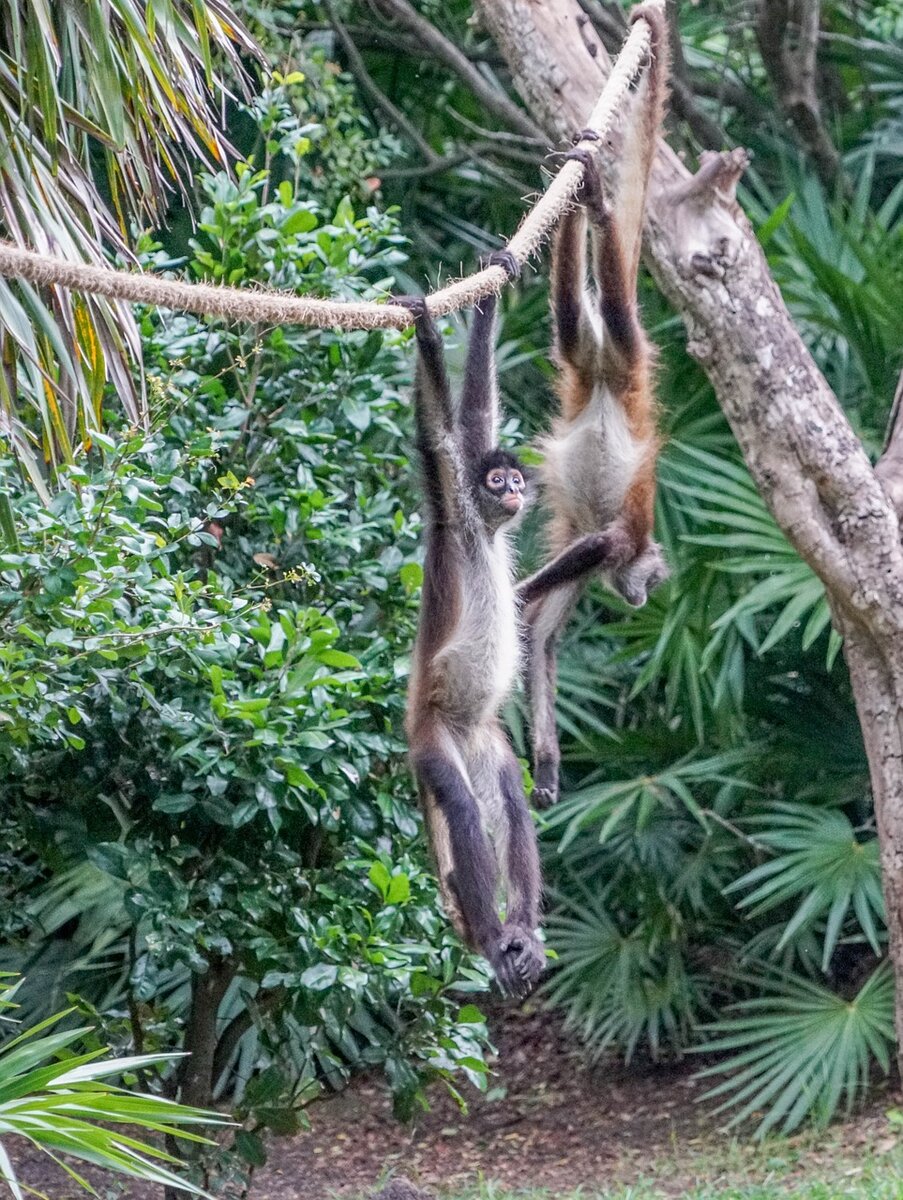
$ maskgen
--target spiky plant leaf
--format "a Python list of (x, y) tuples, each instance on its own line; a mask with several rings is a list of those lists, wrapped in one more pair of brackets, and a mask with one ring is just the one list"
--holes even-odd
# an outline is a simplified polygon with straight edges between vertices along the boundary
[(728, 1078), (706, 1093), (704, 1098), (721, 1100), (716, 1112), (733, 1111), (730, 1127), (760, 1115), (756, 1133), (760, 1137), (776, 1126), (789, 1133), (810, 1116), (821, 1126), (827, 1123), (842, 1103), (849, 1111), (866, 1090), (873, 1060), (887, 1073), (894, 1040), (893, 1017), (893, 978), (888, 962), (883, 962), (851, 1000), (803, 977), (762, 965), (757, 975), (746, 980), (758, 995), (732, 1007), (735, 1015), (705, 1026), (711, 1039), (697, 1049), (730, 1056), (699, 1073), (703, 1078), (727, 1074)]
[(779, 952), (822, 917), (826, 919), (821, 966), (826, 972), (851, 909), (861, 929), (877, 954), (881, 953), (879, 930), (884, 918), (877, 837), (859, 840), (847, 816), (839, 810), (792, 803), (775, 803), (766, 814), (752, 820), (760, 827), (756, 840), (776, 851), (778, 855), (747, 873), (728, 887), (727, 892), (749, 891), (738, 905), (749, 910), (754, 917), (801, 897), (775, 948)]
[(629, 1059), (642, 1041), (656, 1058), (666, 1049), (684, 1046), (699, 999), (701, 980), (689, 970), (670, 920), (670, 911), (666, 903), (633, 928), (622, 932), (609, 913), (606, 895), (583, 892), (579, 902), (564, 901), (548, 919), (548, 934), (559, 955), (558, 966), (543, 990), (550, 1003), (564, 1012), (566, 1028), (581, 1037), (593, 1059), (616, 1045)]
[[(0, 10), (0, 235), (21, 245), (76, 261), (103, 264), (105, 244), (127, 255), (129, 227), (157, 223), (173, 190), (183, 188), (193, 162), (226, 162), (229, 146), (220, 132), (215, 90), (227, 88), (213, 70), (212, 51), (234, 81), (244, 77), (240, 55), (257, 53), (252, 40), (223, 0), (169, 0), (164, 4), (146, 4), (141, 0), (83, 0), (78, 4), (47, 4), (45, 0), (2, 0)], [(131, 421), (142, 416), (144, 400), (133, 381), (141, 356), (137, 327), (128, 305), (95, 297), (80, 298), (57, 287), (44, 290), (0, 280), (0, 435), (10, 442), (36, 486), (41, 488), (44, 463), (64, 461), (99, 426), (105, 385), (110, 382)]]
[[(202, 1194), (199, 1188), (178, 1175), (179, 1159), (115, 1126), (123, 1126), (200, 1143), (208, 1139), (188, 1128), (227, 1123), (223, 1115), (185, 1106), (157, 1096), (133, 1092), (106, 1080), (175, 1060), (179, 1055), (143, 1055), (120, 1058), (103, 1058), (103, 1049), (80, 1053), (74, 1049), (88, 1030), (68, 1027), (51, 1032), (69, 1013), (58, 1013), (33, 1027), (7, 1037), (0, 1045), (0, 1179), (18, 1200), (28, 1185), (19, 1179), (1, 1140), (14, 1135), (25, 1139), (56, 1162), (80, 1185), (94, 1191), (79, 1173), (57, 1156), (62, 1153), (111, 1171), (158, 1184)], [(0, 984), (0, 1004), (7, 1008), (12, 1003), (16, 985)]]

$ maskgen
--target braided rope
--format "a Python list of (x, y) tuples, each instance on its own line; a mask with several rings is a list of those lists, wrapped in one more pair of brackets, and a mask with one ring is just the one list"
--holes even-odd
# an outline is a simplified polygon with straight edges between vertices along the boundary
[[(0, 242), (0, 276), (23, 279), (34, 284), (59, 286), (72, 291), (251, 323), (349, 329), (404, 328), (413, 322), (408, 310), (398, 305), (324, 300), (279, 292), (173, 281), (154, 275), (71, 262)], [(572, 201), (584, 172), (581, 163), (567, 160), (533, 208), (526, 215), (507, 247), (521, 267), (542, 244)], [(604, 138), (617, 118), (623, 98), (646, 59), (651, 42), (650, 26), (644, 18), (635, 21), (586, 126)], [(508, 277), (501, 266), (489, 266), (427, 296), (427, 307), (437, 317), (471, 305), (489, 294), (500, 292)]]

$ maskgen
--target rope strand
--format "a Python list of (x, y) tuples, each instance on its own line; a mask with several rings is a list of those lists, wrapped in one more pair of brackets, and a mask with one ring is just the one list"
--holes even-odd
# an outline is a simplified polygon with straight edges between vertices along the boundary
[[(76, 263), (0, 242), (0, 276), (23, 279), (39, 286), (56, 286), (77, 292), (243, 322), (347, 329), (404, 328), (413, 322), (408, 309), (390, 303), (335, 301), (293, 295), (283, 292), (181, 282), (154, 275)], [(519, 226), (507, 247), (521, 266), (539, 249), (573, 199), (584, 172), (579, 162), (567, 161)], [(620, 111), (622, 98), (641, 69), (651, 44), (651, 30), (645, 18), (634, 23), (586, 126), (605, 138)], [(427, 307), (435, 317), (472, 305), (487, 295), (500, 292), (508, 278), (502, 266), (486, 267), (427, 296)]]

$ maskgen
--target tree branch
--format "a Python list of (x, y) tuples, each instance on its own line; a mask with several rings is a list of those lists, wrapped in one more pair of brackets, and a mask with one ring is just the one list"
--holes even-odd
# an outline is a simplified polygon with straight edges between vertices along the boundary
[(434, 57), (452, 70), (470, 89), (486, 108), (526, 137), (536, 138), (539, 131), (528, 115), (503, 92), (491, 86), (479, 71), (460, 49), (428, 21), (423, 18), (406, 0), (374, 0), (377, 7), (407, 29)]
[(833, 188), (841, 173), (840, 157), (822, 122), (820, 104), (816, 88), (816, 64), (820, 25), (820, 0), (798, 0), (796, 7), (800, 13), (796, 49), (790, 47), (790, 13), (788, 0), (761, 0), (756, 29), (763, 64), (773, 83), (778, 100), (796, 135), (798, 142), (809, 155), (823, 183)]
[(352, 38), (339, 18), (332, 0), (324, 0), (325, 6), (336, 34), (342, 44), (348, 60), (349, 69), (357, 80), (360, 87), (376, 106), (381, 109), (389, 120), (417, 149), (428, 162), (432, 162), (439, 157), (407, 117), (381, 90), (370, 75)]

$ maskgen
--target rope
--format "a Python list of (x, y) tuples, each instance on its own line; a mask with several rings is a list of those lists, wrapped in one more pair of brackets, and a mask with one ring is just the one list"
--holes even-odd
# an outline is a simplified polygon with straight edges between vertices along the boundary
[[(413, 322), (408, 310), (398, 305), (324, 300), (279, 292), (173, 281), (155, 275), (76, 263), (0, 242), (0, 276), (22, 279), (37, 285), (54, 285), (71, 291), (250, 323), (349, 329), (404, 328)], [(507, 247), (521, 266), (536, 252), (572, 201), (583, 174), (581, 163), (567, 160), (519, 227)], [(586, 125), (604, 139), (620, 112), (621, 101), (643, 65), (651, 45), (651, 28), (645, 19), (637, 19), (634, 24)], [(489, 294), (500, 292), (508, 278), (502, 266), (490, 266), (428, 295), (426, 305), (434, 317), (470, 306)]]

